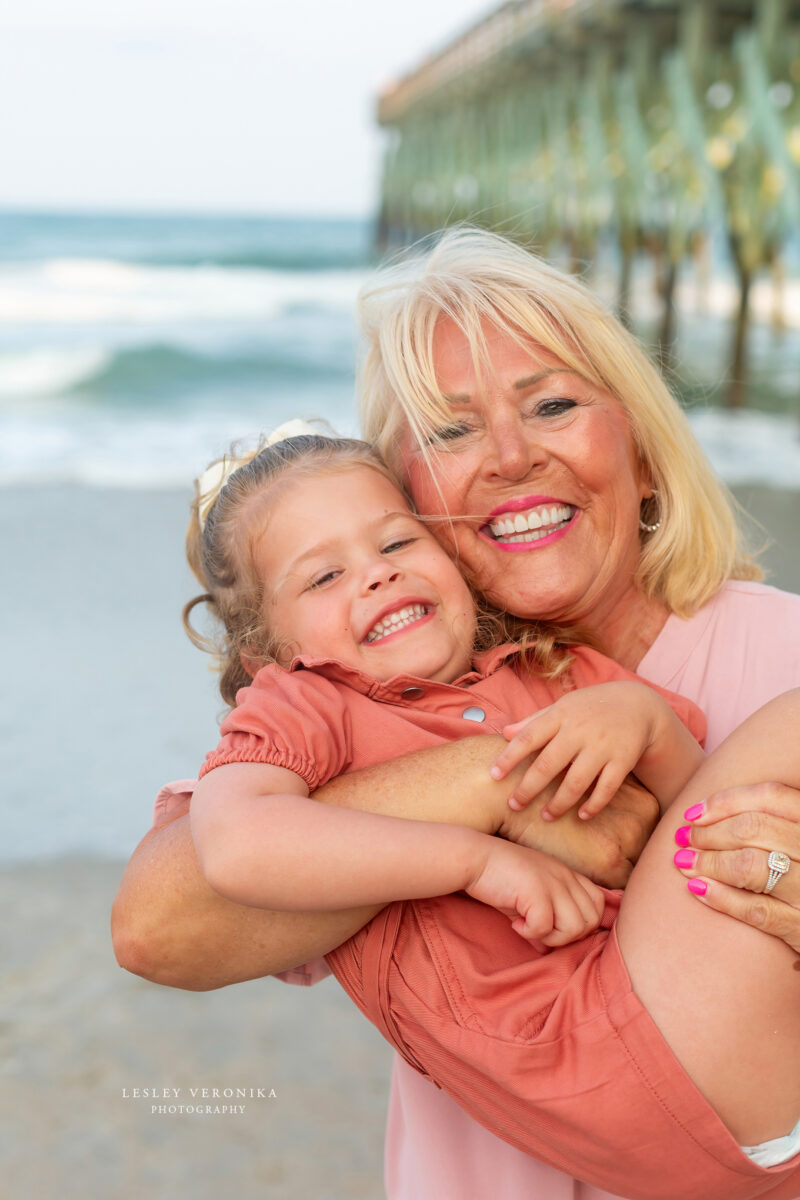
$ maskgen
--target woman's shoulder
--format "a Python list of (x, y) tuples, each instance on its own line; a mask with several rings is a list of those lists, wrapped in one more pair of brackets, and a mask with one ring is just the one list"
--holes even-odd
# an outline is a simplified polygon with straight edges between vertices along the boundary
[(640, 675), (686, 694), (676, 680), (681, 679), (684, 668), (691, 664), (694, 670), (702, 671), (706, 662), (716, 675), (723, 660), (729, 659), (743, 666), (757, 660), (762, 668), (783, 676), (787, 670), (793, 681), (780, 690), (796, 685), (795, 676), (800, 667), (794, 660), (800, 656), (800, 596), (762, 583), (742, 580), (727, 580), (715, 595), (690, 617), (684, 618), (672, 614), (637, 668)]
[[(734, 579), (726, 581), (720, 590), (704, 607), (730, 618), (746, 621), (760, 618), (766, 613), (783, 615), (787, 619), (800, 619), (800, 595), (786, 591), (770, 585), (758, 582)], [(705, 609), (701, 609), (699, 616)]]

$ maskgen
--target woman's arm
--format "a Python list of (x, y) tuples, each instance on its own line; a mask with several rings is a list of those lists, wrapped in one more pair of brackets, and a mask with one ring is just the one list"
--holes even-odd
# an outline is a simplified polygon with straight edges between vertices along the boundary
[(325, 911), (404, 899), (421, 899), (462, 891), (510, 916), (516, 931), (537, 945), (562, 945), (583, 937), (598, 927), (604, 908), (604, 891), (553, 857), (457, 824), (406, 819), (321, 804), (310, 798), (305, 781), (296, 773), (279, 766), (253, 762), (223, 765), (203, 776), (192, 799), (191, 829), (202, 871), (213, 889), (234, 902), (285, 911)]
[[(286, 970), (320, 956), (350, 938), (378, 911), (376, 906), (337, 913), (274, 913), (225, 901), (208, 886), (197, 861), (187, 814), (147, 833), (133, 855), (123, 877), (112, 911), (112, 934), (118, 963), (134, 973), (168, 986), (205, 990)], [(505, 743), (502, 738), (486, 735), (428, 749), (333, 780), (314, 795), (317, 800), (367, 811), (467, 824), (484, 832), (497, 832), (559, 857), (574, 869), (610, 886), (623, 886), (657, 819), (657, 804), (643, 789), (627, 782), (613, 803), (587, 825), (568, 815), (557, 822), (546, 824), (538, 815), (550, 792), (523, 814), (507, 809), (506, 798), (515, 778), (498, 785), (489, 777), (489, 767)]]
[(199, 869), (187, 811), (147, 834), (132, 855), (114, 901), (111, 919), (112, 938), (118, 963), (127, 970), (162, 985), (195, 990), (208, 990), (286, 970), (319, 957), (351, 936), (379, 910), (374, 906), (343, 913), (272, 913), (234, 903), (213, 892)]

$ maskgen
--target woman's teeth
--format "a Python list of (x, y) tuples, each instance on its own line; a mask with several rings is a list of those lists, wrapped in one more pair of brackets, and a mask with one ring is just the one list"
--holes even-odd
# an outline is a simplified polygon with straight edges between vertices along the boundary
[(420, 619), (430, 611), (426, 605), (414, 604), (397, 610), (385, 616), (374, 625), (365, 638), (366, 643), (373, 643)]
[(560, 504), (532, 509), (526, 513), (520, 512), (492, 521), (489, 526), (495, 539), (505, 542), (531, 542), (539, 540), (562, 528), (571, 520), (575, 510), (572, 506)]

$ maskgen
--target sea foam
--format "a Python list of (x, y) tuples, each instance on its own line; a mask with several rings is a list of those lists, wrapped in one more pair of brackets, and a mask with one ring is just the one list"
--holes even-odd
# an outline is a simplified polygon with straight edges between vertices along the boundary
[(54, 259), (39, 263), (0, 265), (0, 325), (39, 324), (106, 325), (121, 322), (137, 323), (268, 319), (297, 306), (352, 311), (365, 272), (357, 270), (312, 272), (294, 272), (250, 268), (147, 266), (123, 262), (83, 259)]

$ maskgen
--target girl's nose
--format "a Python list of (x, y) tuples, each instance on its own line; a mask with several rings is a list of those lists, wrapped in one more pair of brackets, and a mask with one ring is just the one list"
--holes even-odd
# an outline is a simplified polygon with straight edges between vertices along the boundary
[(401, 571), (385, 560), (378, 560), (367, 568), (366, 575), (366, 590), (373, 592), (389, 583), (397, 581), (401, 576)]

